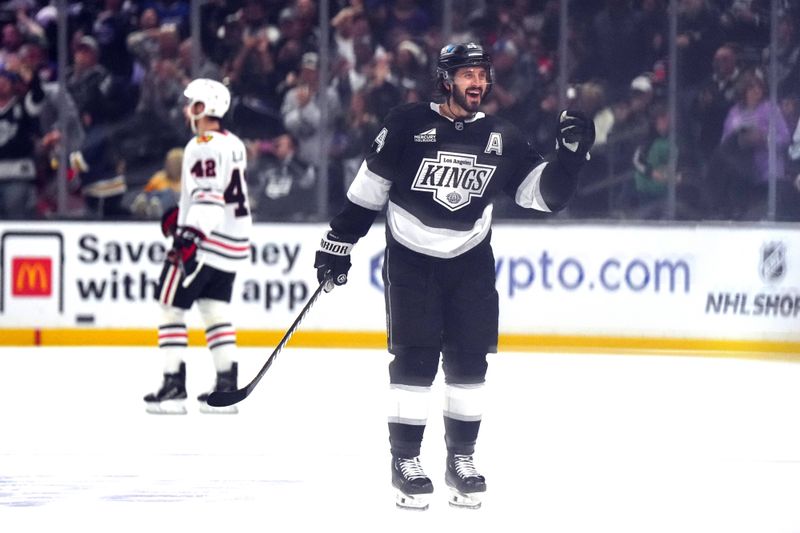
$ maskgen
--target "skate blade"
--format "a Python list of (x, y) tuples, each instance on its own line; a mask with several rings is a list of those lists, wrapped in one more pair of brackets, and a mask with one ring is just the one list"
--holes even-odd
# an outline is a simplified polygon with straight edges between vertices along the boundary
[(184, 400), (166, 400), (168, 401), (156, 402), (146, 402), (146, 411), (151, 414), (168, 415), (182, 415), (187, 414), (187, 410), (184, 404)]
[(404, 493), (398, 489), (395, 489), (396, 505), (399, 508), (408, 510), (423, 511), (428, 509), (429, 505), (430, 494), (424, 494), (410, 495)]
[(234, 405), (222, 407), (217, 407), (211, 406), (205, 402), (201, 401), (197, 403), (199, 403), (199, 412), (206, 414), (238, 414), (238, 407)]
[(479, 509), (482, 504), (482, 500), (480, 496), (483, 493), (464, 493), (457, 490), (455, 488), (449, 487), (450, 491), (450, 497), (448, 501), (449, 505), (453, 507), (471, 509)]

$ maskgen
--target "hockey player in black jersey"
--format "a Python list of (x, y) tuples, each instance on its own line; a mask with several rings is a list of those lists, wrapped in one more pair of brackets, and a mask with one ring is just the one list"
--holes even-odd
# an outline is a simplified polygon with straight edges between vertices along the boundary
[(447, 45), (440, 52), (437, 68), (438, 85), (446, 100), (442, 103), (418, 103), (399, 106), (390, 112), (348, 191), (346, 205), (332, 221), (314, 261), (319, 281), (330, 277), (330, 287), (346, 284), (352, 246), (367, 232), (381, 209), (386, 206), (386, 247), (383, 266), (389, 350), (394, 357), (389, 367), (392, 406), (388, 421), (393, 486), (400, 507), (425, 509), (434, 486), (418, 461), (427, 418), (428, 396), (442, 356), (445, 383), (444, 423), (447, 454), (445, 481), (452, 492), (451, 505), (479, 508), (481, 495), (487, 484), (472, 462), (482, 416), (482, 393), (487, 367), (487, 354), (496, 352), (498, 333), (498, 296), (495, 287), (495, 263), (490, 243), (493, 197), (502, 192), (510, 194), (520, 206), (550, 213), (563, 209), (576, 189), (577, 175), (594, 141), (594, 123), (578, 112), (561, 112), (554, 153), (544, 159), (532, 149), (518, 128), (501, 119), (484, 115), (478, 109), (492, 87), (491, 59), (479, 43)]

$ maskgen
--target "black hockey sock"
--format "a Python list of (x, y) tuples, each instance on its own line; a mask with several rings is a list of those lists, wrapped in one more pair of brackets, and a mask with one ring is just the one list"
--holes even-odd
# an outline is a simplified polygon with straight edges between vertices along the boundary
[(449, 454), (470, 455), (474, 454), (476, 444), (480, 426), (480, 421), (471, 421), (469, 422), (457, 420), (444, 415), (445, 440), (447, 449)]
[(389, 436), (391, 452), (394, 457), (405, 457), (409, 458), (418, 456), (420, 453), (422, 440), (425, 428), (425, 425), (415, 425), (389, 422)]

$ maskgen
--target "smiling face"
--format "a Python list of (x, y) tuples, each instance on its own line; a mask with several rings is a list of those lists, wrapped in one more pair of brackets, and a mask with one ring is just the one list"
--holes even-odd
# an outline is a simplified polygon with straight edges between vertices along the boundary
[(458, 69), (452, 78), (451, 91), (452, 100), (451, 104), (454, 104), (461, 108), (466, 114), (473, 114), (478, 111), (483, 98), (488, 90), (488, 73), (485, 67), (476, 66), (472, 67), (463, 67)]

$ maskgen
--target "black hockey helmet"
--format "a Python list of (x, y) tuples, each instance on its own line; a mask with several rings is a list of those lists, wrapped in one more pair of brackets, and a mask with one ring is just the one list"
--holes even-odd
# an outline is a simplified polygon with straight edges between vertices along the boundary
[(445, 87), (444, 82), (448, 82), (452, 83), (452, 78), (456, 70), (461, 67), (476, 66), (485, 67), (487, 71), (487, 79), (488, 85), (484, 98), (488, 95), (491, 90), (493, 81), (493, 71), (491, 57), (484, 47), (479, 44), (472, 42), (465, 43), (449, 44), (441, 49), (438, 60), (436, 73), (437, 77), (437, 87), (445, 94), (449, 94), (449, 90)]

